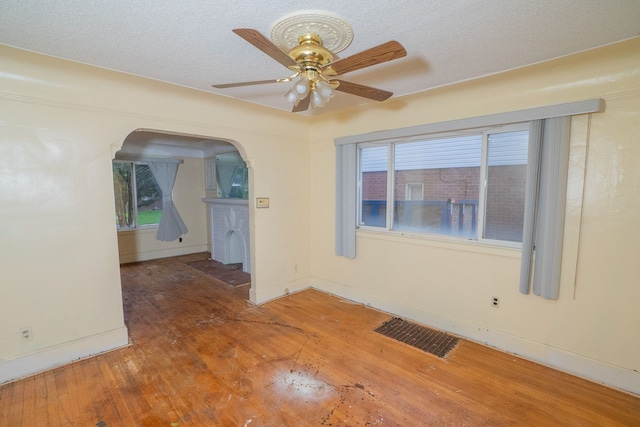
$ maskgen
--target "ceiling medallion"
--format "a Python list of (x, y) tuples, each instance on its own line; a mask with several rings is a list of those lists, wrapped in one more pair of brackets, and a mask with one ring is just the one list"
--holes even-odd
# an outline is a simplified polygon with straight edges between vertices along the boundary
[(341, 17), (331, 12), (316, 10), (307, 10), (293, 13), (285, 16), (273, 25), (271, 31), (271, 40), (282, 50), (286, 52), (299, 45), (299, 36), (306, 34), (315, 34), (321, 37), (323, 46), (333, 53), (337, 53), (347, 48), (351, 43), (353, 39), (353, 30), (350, 24)]

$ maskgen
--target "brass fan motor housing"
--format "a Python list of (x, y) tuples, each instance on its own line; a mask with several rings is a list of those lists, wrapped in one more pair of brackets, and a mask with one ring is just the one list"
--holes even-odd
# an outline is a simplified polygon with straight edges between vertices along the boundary
[(323, 47), (320, 36), (310, 33), (299, 36), (299, 45), (291, 49), (287, 54), (304, 69), (309, 69), (309, 68), (317, 70), (321, 67), (333, 61), (333, 55), (329, 50)]

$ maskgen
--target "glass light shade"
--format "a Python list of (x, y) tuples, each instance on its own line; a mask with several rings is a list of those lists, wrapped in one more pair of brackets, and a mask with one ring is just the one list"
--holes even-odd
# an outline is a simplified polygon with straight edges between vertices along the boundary
[(288, 102), (295, 104), (299, 101), (298, 97), (294, 91), (293, 93), (293, 89), (291, 90), (289, 90), (285, 95), (286, 98)]
[(325, 98), (325, 102), (329, 100), (334, 94), (334, 87), (328, 83), (323, 81), (319, 81), (315, 83), (316, 89), (316, 91), (321, 95), (324, 100)]
[(303, 99), (308, 94), (310, 87), (310, 82), (306, 78), (302, 78), (296, 82), (293, 87), (293, 90), (298, 98), (299, 99)]
[(320, 107), (324, 106), (326, 101), (322, 96), (317, 90), (314, 90), (311, 95), (311, 103), (312, 107)]
[(315, 108), (324, 106), (334, 94), (335, 86), (325, 81), (319, 79), (317, 74), (311, 74), (309, 75), (301, 75), (293, 82), (293, 86), (291, 88), (285, 95), (287, 101), (296, 105), (308, 96), (310, 97), (310, 105)]

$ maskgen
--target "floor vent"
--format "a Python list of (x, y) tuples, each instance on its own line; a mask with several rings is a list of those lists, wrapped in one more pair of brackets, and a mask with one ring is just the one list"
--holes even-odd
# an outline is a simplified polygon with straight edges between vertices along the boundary
[(428, 328), (405, 320), (400, 318), (394, 317), (380, 326), (374, 331), (381, 334), (440, 357), (445, 357), (449, 351), (455, 347), (459, 340), (459, 338), (450, 335), (444, 332)]

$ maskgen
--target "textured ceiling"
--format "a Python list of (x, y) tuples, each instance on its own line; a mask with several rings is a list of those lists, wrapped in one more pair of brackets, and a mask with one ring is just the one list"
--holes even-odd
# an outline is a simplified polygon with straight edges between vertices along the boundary
[[(634, 37), (640, 35), (640, 1), (635, 0), (376, 0), (325, 1), (305, 4), (290, 0), (249, 1), (245, 0), (110, 0), (63, 0), (55, 1), (27, 0), (0, 0), (0, 43), (53, 56), (233, 97), (283, 110), (292, 109), (283, 96), (290, 85), (283, 83), (228, 89), (212, 89), (211, 84), (273, 79), (290, 76), (290, 71), (233, 33), (233, 28), (254, 28), (269, 38), (272, 25), (285, 15), (301, 10), (326, 10), (343, 17), (353, 28), (354, 40), (338, 57), (343, 58), (393, 39), (404, 45), (409, 55), (403, 58), (344, 75), (343, 79), (394, 92), (394, 96), (409, 94), (533, 64)], [(327, 106), (304, 114), (316, 114), (374, 101), (338, 92)]]

